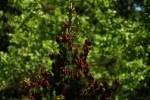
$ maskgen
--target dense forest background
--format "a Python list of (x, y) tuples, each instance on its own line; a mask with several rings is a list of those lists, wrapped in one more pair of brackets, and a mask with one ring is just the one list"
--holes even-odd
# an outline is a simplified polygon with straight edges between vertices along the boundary
[[(88, 57), (88, 61), (91, 66), (91, 72), (97, 80), (101, 80), (104, 78), (108, 79), (110, 82), (116, 78), (118, 78), (121, 80), (121, 84), (119, 88), (114, 97), (114, 99), (119, 100), (149, 100), (150, 90), (150, 86), (147, 84), (150, 84), (150, 31), (150, 1), (148, 0), (72, 0), (76, 13), (74, 16), (74, 25), (79, 36), (78, 42), (83, 43), (86, 38), (92, 41), (92, 48), (90, 52)], [(24, 80), (27, 80), (27, 78), (31, 78), (38, 73), (40, 68), (43, 67), (47, 69), (51, 69), (51, 65), (52, 63), (47, 55), (51, 51), (57, 51), (58, 47), (57, 43), (55, 41), (55, 36), (61, 32), (61, 28), (64, 22), (67, 18), (67, 9), (68, 0), (0, 0), (0, 99), (19, 98), (23, 98), (26, 94), (24, 87)]]

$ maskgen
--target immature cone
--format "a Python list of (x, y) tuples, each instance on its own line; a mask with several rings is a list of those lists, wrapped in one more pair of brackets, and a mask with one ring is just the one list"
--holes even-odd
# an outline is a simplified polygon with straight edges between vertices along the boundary
[(35, 100), (34, 96), (32, 96), (31, 95), (30, 100)]
[(52, 61), (55, 57), (54, 53), (49, 53), (49, 56)]

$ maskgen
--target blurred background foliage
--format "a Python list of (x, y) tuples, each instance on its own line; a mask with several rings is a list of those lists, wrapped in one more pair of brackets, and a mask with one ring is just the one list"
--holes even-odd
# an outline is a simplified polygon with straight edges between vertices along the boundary
[[(73, 18), (73, 22), (75, 29), (74, 31), (79, 35), (79, 42), (83, 43), (84, 39), (87, 38), (93, 43), (92, 47), (88, 57), (88, 61), (91, 66), (91, 71), (97, 80), (101, 80), (105, 78), (109, 80), (110, 82), (116, 78), (120, 79), (122, 84), (118, 90), (114, 97), (117, 100), (126, 100), (130, 99), (143, 100), (149, 100), (150, 90), (149, 92), (150, 76), (150, 32), (149, 34), (150, 24), (150, 1), (148, 0), (72, 0), (76, 13)], [(14, 97), (19, 98), (23, 95), (25, 95), (24, 87), (23, 83), (25, 78), (33, 78), (39, 71), (39, 69), (43, 67), (47, 69), (51, 69), (51, 62), (48, 57), (48, 53), (53, 51), (57, 51), (57, 45), (55, 41), (55, 36), (61, 33), (62, 29), (63, 22), (67, 20), (67, 11), (68, 1), (64, 0), (1, 0), (0, 3), (0, 95), (1, 99)]]

